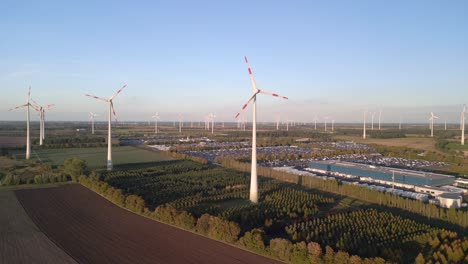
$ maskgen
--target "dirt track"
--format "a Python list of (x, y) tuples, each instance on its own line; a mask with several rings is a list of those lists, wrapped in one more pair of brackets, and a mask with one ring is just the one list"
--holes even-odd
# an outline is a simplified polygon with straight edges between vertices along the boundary
[(39, 230), (26, 213), (12, 191), (0, 191), (0, 263), (10, 264), (23, 263), (54, 263), (77, 264), (74, 260), (52, 242)]
[(16, 195), (26, 210), (38, 227), (75, 259), (80, 263), (207, 263), (221, 263), (225, 264), (236, 263), (278, 263), (273, 260), (179, 229), (141, 217), (118, 207), (91, 191), (79, 185), (68, 185), (56, 188), (21, 190), (16, 191)]

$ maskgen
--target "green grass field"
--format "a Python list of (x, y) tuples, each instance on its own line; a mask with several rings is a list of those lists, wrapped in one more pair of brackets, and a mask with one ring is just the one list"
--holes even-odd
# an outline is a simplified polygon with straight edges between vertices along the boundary
[[(96, 168), (105, 167), (107, 158), (107, 148), (65, 148), (63, 149), (41, 149), (32, 151), (32, 159), (39, 159), (44, 163), (54, 165), (61, 165), (67, 159), (71, 157), (77, 157), (86, 161), (89, 167)], [(136, 163), (147, 163), (168, 160), (174, 159), (161, 152), (128, 146), (124, 146), (120, 147), (112, 147), (112, 157), (114, 166)], [(18, 152), (11, 153), (19, 159), (24, 158), (24, 152)]]

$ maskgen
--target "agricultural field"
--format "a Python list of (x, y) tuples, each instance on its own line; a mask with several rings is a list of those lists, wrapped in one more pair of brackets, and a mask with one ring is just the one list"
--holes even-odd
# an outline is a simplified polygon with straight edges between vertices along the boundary
[(228, 264), (249, 263), (276, 263), (276, 261), (245, 251), (211, 239), (139, 216), (129, 211), (122, 209), (93, 192), (79, 185), (68, 185), (56, 188), (17, 190), (16, 195), (25, 209), (40, 229), (79, 263), (174, 263), (224, 263)]
[[(169, 208), (188, 213), (200, 221), (206, 213), (224, 220), (239, 224), (241, 241), (243, 235), (249, 236), (254, 232), (261, 232), (264, 245), (275, 244), (276, 239), (288, 238), (291, 243), (318, 243), (324, 247), (328, 245), (334, 250), (369, 258), (381, 257), (391, 262), (404, 263), (412, 263), (420, 252), (438, 252), (439, 248), (430, 246), (429, 240), (446, 236), (445, 231), (417, 221), (396, 215), (381, 208), (377, 209), (366, 204), (348, 198), (303, 188), (297, 185), (260, 177), (259, 185), (260, 197), (258, 204), (248, 203), (249, 175), (242, 173), (208, 165), (203, 165), (188, 161), (175, 161), (158, 164), (150, 168), (122, 171), (102, 172), (99, 178), (108, 184), (123, 191), (124, 195), (137, 195), (143, 198), (145, 206), (157, 213)], [(468, 247), (468, 239), (455, 233), (450, 233), (451, 239), (446, 243), (463, 243)], [(463, 263), (464, 255), (449, 255), (453, 263)], [(411, 250), (402, 250), (401, 243), (413, 249)], [(280, 257), (280, 259), (292, 261), (289, 257)], [(428, 254), (427, 259), (434, 258)], [(357, 232), (360, 236), (351, 235)], [(167, 215), (166, 221), (172, 217)]]
[(66, 253), (52, 242), (44, 233), (40, 231), (27, 214), (15, 196), (13, 191), (0, 189), (0, 206), (1, 210), (0, 217), (0, 263), (16, 264), (25, 263), (34, 263), (43, 264), (53, 263), (76, 264), (76, 262)]
[(26, 141), (25, 137), (9, 136), (0, 136), (0, 147), (19, 147), (24, 146), (26, 145)]
[[(91, 168), (101, 168), (105, 167), (107, 156), (107, 148), (64, 148), (60, 149), (33, 149), (32, 154), (32, 158), (40, 161), (44, 163), (57, 166), (62, 165), (65, 160), (72, 157), (77, 157), (86, 161), (88, 166)], [(128, 146), (112, 147), (112, 157), (114, 166), (137, 163), (148, 163), (173, 159), (161, 152)], [(18, 159), (24, 158), (24, 151), (14, 151), (10, 153)]]

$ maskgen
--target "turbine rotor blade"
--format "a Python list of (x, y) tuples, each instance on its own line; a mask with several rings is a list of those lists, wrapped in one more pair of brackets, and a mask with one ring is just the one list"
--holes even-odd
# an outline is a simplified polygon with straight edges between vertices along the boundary
[(28, 106), (27, 102), (26, 104), (25, 104), (18, 106), (15, 107), (8, 110), (11, 111), (16, 110), (16, 109)]
[(282, 98), (287, 100), (289, 98), (285, 96), (284, 96), (274, 93), (263, 90), (259, 90), (260, 93), (264, 94), (273, 95), (271, 96)]
[(124, 84), (126, 85), (122, 85), (124, 86), (120, 88), (109, 100), (113, 100), (118, 94), (122, 92), (123, 89), (126, 88), (127, 84)]
[(117, 117), (115, 109), (114, 108), (112, 100), (111, 103), (110, 101), (112, 111), (115, 119), (115, 122), (117, 122)]
[(257, 93), (254, 93), (244, 105), (240, 111), (236, 114), (235, 118), (237, 119), (241, 113), (248, 105), (252, 100), (256, 97)]
[(252, 87), (253, 92), (256, 93), (258, 90), (256, 86), (256, 85), (253, 75), (252, 71), (249, 64), (248, 60), (246, 56), (244, 56), (244, 57), (248, 71)]
[(99, 100), (106, 102), (108, 102), (108, 99), (103, 98), (99, 97), (89, 94), (85, 94), (85, 96), (86, 96)]

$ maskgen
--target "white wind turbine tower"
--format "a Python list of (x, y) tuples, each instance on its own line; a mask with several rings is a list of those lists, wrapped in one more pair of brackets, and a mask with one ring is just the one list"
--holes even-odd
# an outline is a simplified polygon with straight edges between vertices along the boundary
[(364, 113), (363, 128), (363, 139), (366, 139), (366, 120), (367, 110), (365, 110)]
[(431, 137), (433, 137), (434, 123), (434, 119), (435, 119), (439, 118), (432, 113), (434, 112), (431, 112), (431, 117), (429, 118), (430, 124), (431, 133)]
[(328, 117), (324, 117), (325, 131), (327, 131), (327, 123)]
[(447, 130), (447, 119), (446, 118), (444, 119), (445, 123), (445, 129), (443, 130)]
[(214, 120), (216, 117), (217, 116), (212, 113), (210, 113), (209, 118), (211, 120), (212, 124), (211, 123), (212, 127), (211, 125), (212, 129), (212, 134), (214, 134)]
[(90, 119), (92, 127), (92, 134), (96, 134), (95, 133), (94, 119), (97, 115), (98, 117), (98, 115), (92, 112), (89, 112), (90, 115)]
[(117, 120), (117, 116), (113, 106), (113, 100), (118, 94), (122, 92), (122, 90), (127, 86), (126, 84), (121, 88), (112, 96), (108, 98), (103, 98), (88, 94), (85, 94), (85, 96), (91, 97), (105, 102), (109, 104), (108, 107), (108, 143), (107, 164), (107, 170), (111, 170), (113, 169), (112, 156), (112, 148), (111, 127), (111, 120), (112, 112), (116, 120)]
[(332, 124), (332, 131), (334, 131), (334, 126), (335, 120), (333, 120), (335, 119), (331, 120)]
[(210, 123), (209, 116), (209, 115), (208, 115), (204, 117), (205, 125), (205, 130), (209, 130)]
[(276, 120), (276, 130), (279, 130), (280, 119), (279, 115)]
[(31, 98), (31, 102), (34, 104), (30, 105), (38, 112), (40, 128), (40, 143), (38, 143), (42, 146), (43, 145), (43, 141), (45, 138), (45, 113), (46, 109), (49, 110), (55, 105), (53, 104), (48, 105), (45, 107), (41, 106)]
[(153, 119), (155, 119), (155, 134), (159, 133), (158, 132), (158, 120), (160, 120), (159, 113), (157, 112), (156, 111), (155, 115), (152, 116)]
[(378, 118), (379, 124), (379, 130), (381, 130), (381, 121), (382, 109), (380, 109), (379, 112), (379, 120)]
[(253, 100), (252, 107), (252, 152), (251, 171), (250, 194), (250, 201), (254, 203), (258, 203), (258, 192), (257, 169), (257, 160), (256, 137), (256, 98), (257, 94), (261, 93), (266, 94), (285, 99), (289, 99), (287, 97), (281, 96), (277, 94), (258, 89), (255, 82), (251, 69), (249, 65), (247, 57), (245, 57), (245, 60), (250, 78), (252, 89), (252, 95), (247, 102), (242, 108), (240, 112), (236, 115), (236, 119), (240, 114), (247, 106)]
[(402, 126), (402, 118), (400, 115), (399, 124), (399, 130), (401, 130)]
[(26, 152), (25, 159), (30, 159), (31, 146), (30, 143), (30, 106), (34, 107), (33, 106), (30, 101), (31, 99), (30, 95), (31, 93), (31, 87), (29, 87), (27, 101), (25, 104), (17, 106), (14, 108), (8, 110), (11, 111), (19, 108), (26, 107), (27, 109), (26, 113), (27, 117), (27, 121), (26, 126), (27, 126), (26, 145)]
[(374, 112), (372, 112), (371, 115), (371, 130), (375, 129), (374, 128), (374, 118), (376, 113)]
[(181, 133), (182, 123), (182, 115), (180, 112), (178, 116), (179, 118), (179, 133)]
[(461, 145), (464, 145), (465, 141), (465, 113), (467, 112), (466, 109), (466, 105), (465, 107), (464, 105), (463, 110), (461, 113)]
[(314, 120), (314, 129), (317, 130), (317, 119), (318, 121), (317, 115), (315, 115)]

